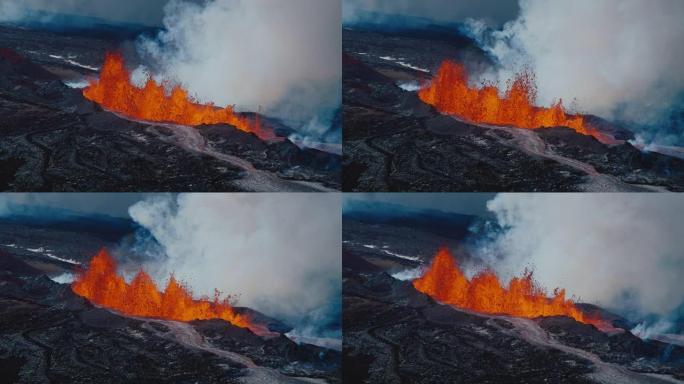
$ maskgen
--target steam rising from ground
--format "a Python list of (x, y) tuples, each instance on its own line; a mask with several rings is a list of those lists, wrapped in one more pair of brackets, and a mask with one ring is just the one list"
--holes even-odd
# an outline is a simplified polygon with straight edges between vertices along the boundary
[(606, 307), (642, 314), (666, 315), (676, 310), (684, 300), (684, 285), (680, 282), (684, 273), (684, 256), (682, 249), (684, 238), (684, 199), (677, 195), (605, 194), (501, 194), (488, 203), (488, 207), (496, 216), (496, 220), (503, 230), (481, 244), (479, 252), (500, 273), (506, 276), (518, 273), (526, 266), (534, 268), (536, 278), (547, 288), (566, 287), (569, 294), (578, 295), (583, 301), (598, 303)]
[(261, 108), (266, 113), (283, 119), (307, 136), (323, 139), (328, 135), (335, 110), (339, 109), (341, 101), (341, 58), (340, 4), (338, 0), (210, 0), (203, 4), (172, 0), (165, 6), (164, 31), (154, 40), (142, 40), (139, 49), (146, 63), (153, 62), (157, 67), (152, 69), (183, 84), (202, 101), (225, 105), (235, 104), (238, 109), (255, 111)]
[(340, 197), (328, 194), (235, 194), (190, 194), (158, 196), (133, 205), (129, 211), (132, 218), (151, 233), (155, 242), (140, 240), (134, 252), (145, 252), (153, 257), (145, 267), (158, 283), (164, 283), (169, 273), (188, 283), (196, 295), (213, 295), (214, 287), (229, 294), (240, 294), (238, 305), (248, 306), (297, 326), (304, 333), (321, 335), (317, 327), (340, 322), (334, 318), (340, 314), (339, 300), (341, 285), (341, 240)]
[(470, 30), (500, 63), (500, 71), (487, 75), (492, 79), (509, 79), (525, 66), (529, 66), (536, 72), (540, 104), (547, 105), (561, 97), (566, 102), (577, 101), (580, 111), (592, 113), (610, 119), (618, 119), (644, 124), (661, 123), (668, 118), (672, 108), (681, 105), (681, 97), (684, 92), (684, 72), (681, 67), (684, 60), (684, 2), (679, 0), (664, 0), (650, 1), (634, 0), (566, 1), (520, 0), (520, 17), (506, 24), (502, 31), (489, 32), (480, 21), (470, 21)]

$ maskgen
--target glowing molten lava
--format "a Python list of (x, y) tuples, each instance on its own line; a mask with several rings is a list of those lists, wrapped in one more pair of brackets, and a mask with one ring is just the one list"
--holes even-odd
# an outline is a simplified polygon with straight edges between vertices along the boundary
[(104, 248), (90, 262), (88, 269), (80, 272), (70, 288), (77, 294), (98, 305), (109, 308), (130, 316), (149, 317), (171, 320), (186, 321), (209, 319), (223, 319), (237, 326), (262, 331), (261, 327), (253, 325), (248, 317), (238, 314), (226, 299), (220, 299), (220, 293), (216, 290), (214, 300), (203, 299), (195, 300), (187, 287), (177, 281), (171, 276), (167, 285), (163, 292), (159, 292), (154, 282), (148, 274), (141, 269), (129, 284), (117, 272), (117, 265)]
[(548, 108), (534, 106), (536, 95), (536, 87), (533, 75), (527, 71), (517, 75), (514, 81), (510, 81), (502, 98), (496, 86), (489, 84), (479, 88), (470, 86), (467, 72), (461, 64), (451, 61), (444, 61), (430, 84), (419, 91), (419, 96), (422, 101), (433, 106), (442, 113), (454, 115), (471, 122), (531, 129), (547, 127), (565, 126), (585, 135), (591, 135), (603, 142), (612, 142), (610, 138), (587, 125), (581, 115), (567, 114), (562, 104), (562, 100)]
[(543, 316), (567, 316), (581, 322), (595, 325), (598, 329), (606, 329), (609, 325), (597, 317), (590, 317), (577, 308), (573, 301), (565, 298), (565, 292), (562, 288), (554, 290), (553, 297), (548, 298), (544, 289), (537, 285), (533, 279), (531, 272), (525, 272), (522, 277), (513, 278), (507, 286), (503, 286), (494, 272), (490, 270), (485, 270), (477, 274), (469, 280), (457, 266), (452, 256), (446, 248), (438, 251), (429, 268), (423, 276), (413, 281), (414, 288), (441, 302), (462, 308), (489, 314), (505, 314), (518, 317), (533, 318)]
[(130, 72), (126, 69), (123, 57), (118, 53), (107, 53), (100, 75), (99, 80), (91, 80), (90, 85), (83, 90), (83, 94), (86, 98), (99, 104), (107, 109), (121, 114), (130, 118), (147, 121), (171, 123), (194, 126), (209, 124), (229, 124), (243, 131), (251, 132), (265, 139), (274, 137), (271, 131), (262, 129), (257, 119), (253, 121), (235, 114), (232, 107), (219, 108), (211, 104), (207, 105), (198, 104), (192, 101), (187, 91), (176, 84), (168, 95), (164, 86), (156, 83), (153, 79), (148, 79), (144, 87), (139, 88), (132, 84)]

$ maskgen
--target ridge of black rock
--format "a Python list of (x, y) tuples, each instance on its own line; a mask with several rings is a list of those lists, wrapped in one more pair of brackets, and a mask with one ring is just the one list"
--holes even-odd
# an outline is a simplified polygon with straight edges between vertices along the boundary
[[(195, 382), (212, 383), (236, 383), (248, 373), (248, 369), (271, 369), (276, 375), (323, 379), (331, 383), (339, 383), (339, 352), (305, 344), (299, 345), (281, 335), (273, 338), (264, 338), (222, 320), (209, 320), (175, 324), (161, 320), (125, 317), (106, 309), (97, 307), (73, 293), (68, 285), (56, 283), (18, 258), (0, 251), (0, 370), (4, 375), (1, 380), (23, 383), (36, 382), (107, 383), (136, 382), (183, 383)], [(225, 357), (239, 354), (255, 362), (258, 368), (251, 368), (240, 361)], [(241, 308), (243, 312), (267, 318), (250, 309)]]
[[(642, 152), (627, 142), (621, 145), (602, 144), (594, 138), (560, 127), (521, 132), (470, 124), (442, 114), (419, 99), (416, 93), (399, 88), (403, 83), (417, 85), (427, 82), (443, 60), (452, 59), (464, 62), (476, 71), (492, 65), (488, 57), (474, 47), (455, 48), (429, 34), (383, 33), (345, 29), (343, 33), (343, 113), (345, 125), (342, 183), (342, 190), (352, 192), (409, 191), (454, 192), (615, 191), (684, 190), (684, 162), (680, 159), (656, 153)], [(601, 131), (620, 140), (633, 139), (633, 133), (620, 126), (588, 114), (585, 119)]]
[[(90, 65), (96, 65), (106, 51), (117, 45), (115, 41), (84, 36), (70, 37), (43, 31), (0, 27), (0, 36), (11, 49), (0, 51), (0, 111), (3, 118), (0, 123), (0, 191), (140, 191), (237, 191), (260, 188), (314, 190), (313, 184), (330, 189), (339, 189), (340, 156), (311, 149), (301, 149), (285, 139), (280, 143), (267, 143), (248, 133), (231, 126), (197, 127), (191, 135), (160, 125), (127, 120), (104, 110), (98, 105), (85, 99), (79, 89), (68, 88), (61, 80), (64, 76), (82, 78), (81, 68), (52, 56), (74, 56)], [(239, 183), (249, 173), (240, 162), (228, 161), (220, 155), (232, 156), (250, 164), (258, 171), (273, 174), (269, 185)], [(218, 156), (208, 152), (207, 147), (219, 151)], [(62, 47), (59, 53), (49, 55), (56, 47)]]
[[(410, 281), (401, 281), (392, 277), (391, 273), (413, 269), (415, 265), (398, 265), (404, 262), (382, 254), (383, 244), (395, 252), (415, 256), (415, 247), (432, 250), (427, 244), (445, 244), (455, 250), (460, 240), (457, 235), (450, 243), (419, 227), (409, 234), (401, 232), (401, 227), (390, 223), (365, 225), (352, 218), (345, 218), (343, 226), (343, 321), (345, 332), (342, 355), (343, 381), (362, 382), (426, 383), (595, 383), (597, 371), (610, 376), (616, 383), (627, 377), (637, 382), (652, 383), (654, 378), (643, 374), (669, 375), (679, 380), (684, 379), (684, 347), (652, 340), (642, 340), (627, 331), (604, 333), (595, 327), (564, 316), (543, 317), (528, 319), (480, 314), (443, 304), (416, 290)], [(581, 309), (589, 313), (598, 313), (615, 326), (630, 326), (626, 320), (595, 305), (577, 304)], [(427, 265), (429, 258), (421, 257), (420, 265)], [(457, 258), (468, 256), (455, 251)], [(371, 250), (363, 245), (377, 245)], [(397, 236), (387, 236), (398, 230)]]

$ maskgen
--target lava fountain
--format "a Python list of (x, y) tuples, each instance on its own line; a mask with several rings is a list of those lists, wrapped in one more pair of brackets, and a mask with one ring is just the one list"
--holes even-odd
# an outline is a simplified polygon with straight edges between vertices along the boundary
[(195, 102), (181, 86), (175, 85), (167, 95), (164, 84), (159, 84), (150, 78), (142, 88), (136, 87), (131, 81), (131, 74), (127, 69), (121, 53), (106, 53), (99, 79), (93, 79), (83, 91), (84, 97), (99, 104), (109, 110), (133, 119), (192, 126), (211, 124), (228, 124), (246, 132), (251, 132), (264, 139), (269, 139), (275, 137), (271, 131), (262, 128), (258, 120), (252, 121), (235, 113), (232, 106), (221, 108), (217, 107), (212, 104), (200, 104)]
[(494, 84), (485, 84), (480, 88), (470, 85), (468, 75), (464, 67), (459, 63), (447, 60), (442, 63), (436, 75), (429, 84), (420, 89), (418, 94), (420, 99), (443, 113), (456, 116), (465, 120), (477, 123), (532, 129), (561, 126), (568, 127), (579, 133), (592, 136), (604, 143), (610, 143), (614, 140), (587, 124), (582, 116), (567, 113), (561, 100), (547, 108), (534, 106), (537, 91), (533, 73), (526, 71), (518, 74), (513, 81), (509, 81), (502, 97)]
[(141, 269), (129, 284), (117, 272), (117, 264), (104, 248), (92, 258), (87, 270), (78, 271), (76, 280), (71, 285), (73, 292), (100, 306), (109, 308), (126, 315), (132, 316), (156, 318), (168, 320), (185, 321), (213, 319), (222, 319), (242, 328), (247, 328), (260, 335), (266, 330), (264, 326), (253, 324), (248, 317), (237, 313), (229, 301), (230, 297), (222, 299), (220, 292), (216, 291), (213, 300), (204, 298), (197, 300), (193, 299), (191, 292), (183, 283), (179, 282), (171, 275), (168, 283), (163, 292), (159, 291), (151, 277)]
[(514, 277), (505, 287), (499, 280), (496, 274), (491, 270), (483, 270), (469, 280), (456, 264), (455, 260), (447, 249), (443, 248), (438, 251), (429, 268), (421, 277), (413, 281), (413, 286), (418, 290), (441, 302), (457, 307), (487, 314), (502, 314), (527, 318), (534, 318), (544, 316), (566, 316), (571, 317), (580, 322), (591, 324), (602, 330), (612, 329), (611, 325), (597, 316), (589, 316), (578, 309), (573, 301), (565, 298), (565, 290), (556, 288), (551, 298), (547, 297), (546, 291), (533, 280), (532, 272), (527, 271), (520, 277)]

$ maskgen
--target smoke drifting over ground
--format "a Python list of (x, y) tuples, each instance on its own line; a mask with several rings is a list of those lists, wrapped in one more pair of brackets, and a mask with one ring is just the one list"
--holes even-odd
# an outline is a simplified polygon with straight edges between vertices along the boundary
[(680, 283), (684, 272), (684, 258), (682, 252), (684, 200), (676, 195), (598, 194), (501, 194), (488, 203), (488, 209), (495, 214), (502, 231), (481, 242), (478, 252), (500, 273), (506, 276), (517, 274), (526, 266), (534, 268), (536, 278), (547, 288), (565, 287), (568, 294), (579, 296), (583, 301), (596, 303), (628, 313), (666, 315), (676, 310), (684, 300), (684, 286)]
[(649, 2), (638, 0), (616, 0), (557, 2), (541, 0), (520, 0), (520, 17), (498, 31), (487, 30), (481, 21), (470, 21), (470, 31), (499, 62), (500, 68), (498, 72), (487, 77), (504, 81), (526, 66), (533, 69), (537, 77), (538, 101), (546, 106), (561, 97), (566, 103), (576, 101), (580, 111), (596, 114), (603, 117), (641, 124), (657, 125), (667, 122), (673, 107), (681, 106), (681, 97), (684, 92), (684, 71), (680, 68), (684, 58), (684, 22), (684, 2), (677, 0), (662, 0)]
[(141, 40), (139, 49), (146, 63), (154, 63), (152, 71), (183, 83), (191, 93), (204, 102), (213, 102), (219, 105), (235, 105), (240, 110), (259, 110), (283, 119), (307, 136), (321, 138), (328, 135), (335, 110), (339, 109), (341, 101), (341, 58), (340, 3), (336, 0), (299, 0), (289, 1), (267, 0), (210, 0), (202, 4), (173, 0), (165, 6), (164, 31), (154, 40)]
[(320, 329), (331, 323), (339, 324), (341, 279), (340, 274), (341, 219), (339, 218), (340, 200), (337, 196), (322, 194), (229, 194), (185, 194), (176, 196), (169, 195), (150, 198), (131, 207), (129, 212), (133, 219), (152, 234), (154, 242), (141, 238), (133, 251), (154, 256), (144, 268), (162, 285), (171, 273), (189, 284), (197, 295), (213, 295), (214, 287), (228, 294), (240, 294), (238, 305), (245, 305), (289, 322), (304, 332), (321, 335)]
[(500, 25), (516, 16), (518, 9), (517, 0), (491, 0), (469, 1), (433, 0), (416, 1), (411, 0), (343, 0), (343, 21), (347, 24), (352, 24), (358, 22), (364, 22), (381, 21), (382, 15), (396, 15), (425, 18), (436, 21), (454, 21), (468, 17), (473, 18), (484, 19), (494, 24)]
[[(163, 6), (169, 0), (147, 0), (143, 1), (131, 0), (57, 0), (0, 0), (0, 21), (18, 22), (33, 21), (48, 21), (50, 14), (70, 14), (84, 16), (95, 17), (117, 22), (137, 23), (148, 25), (157, 25), (161, 23)], [(40, 15), (35, 12), (45, 12)], [(34, 19), (39, 16), (39, 20)]]

